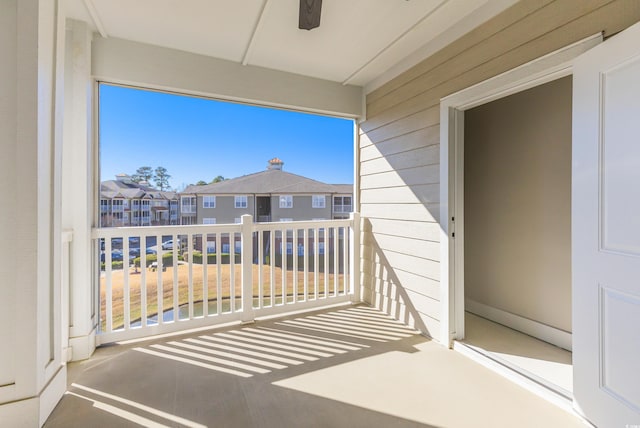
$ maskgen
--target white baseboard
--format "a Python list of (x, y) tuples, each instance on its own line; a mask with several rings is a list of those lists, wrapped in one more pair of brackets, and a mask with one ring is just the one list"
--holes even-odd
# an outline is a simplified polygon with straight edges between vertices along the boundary
[(465, 299), (465, 310), (479, 316), (519, 331), (569, 351), (572, 351), (572, 337), (571, 333), (564, 331), (518, 315), (493, 307), (484, 304), (470, 299)]
[(38, 396), (33, 397), (4, 404), (0, 404), (0, 426), (13, 427), (41, 427), (49, 416), (65, 392), (67, 386), (66, 365), (63, 365), (44, 388)]
[(95, 350), (96, 346), (96, 332), (95, 327), (88, 335), (69, 338), (69, 346), (71, 349), (71, 361), (79, 361), (87, 359), (92, 355)]
[(42, 426), (58, 403), (64, 394), (67, 388), (67, 369), (66, 364), (64, 364), (43, 390), (40, 395), (39, 400), (39, 426)]

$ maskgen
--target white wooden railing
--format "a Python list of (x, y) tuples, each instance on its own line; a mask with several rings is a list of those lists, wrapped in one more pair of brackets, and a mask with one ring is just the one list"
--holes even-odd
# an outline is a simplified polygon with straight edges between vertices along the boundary
[(240, 224), (107, 228), (97, 228), (92, 231), (96, 256), (100, 266), (97, 287), (100, 291), (100, 320), (97, 340), (99, 344), (233, 321), (250, 322), (258, 317), (314, 308), (349, 301), (359, 301), (359, 276), (354, 274), (359, 261), (359, 216), (355, 213), (345, 220), (254, 223), (251, 215), (244, 215)]

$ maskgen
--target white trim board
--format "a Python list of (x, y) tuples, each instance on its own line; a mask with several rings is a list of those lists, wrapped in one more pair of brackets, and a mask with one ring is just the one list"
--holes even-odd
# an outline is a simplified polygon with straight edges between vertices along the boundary
[(572, 337), (571, 333), (547, 325), (488, 305), (469, 299), (465, 299), (465, 307), (466, 311), (508, 327), (549, 343), (569, 351), (572, 351)]
[(572, 74), (572, 65), (575, 58), (602, 42), (602, 34), (599, 33), (541, 57), (501, 74), (441, 99), (440, 108), (440, 193), (440, 248), (441, 296), (442, 312), (440, 337), (443, 344), (453, 347), (453, 339), (464, 339), (464, 194), (463, 190), (464, 176), (464, 111), (469, 109)]

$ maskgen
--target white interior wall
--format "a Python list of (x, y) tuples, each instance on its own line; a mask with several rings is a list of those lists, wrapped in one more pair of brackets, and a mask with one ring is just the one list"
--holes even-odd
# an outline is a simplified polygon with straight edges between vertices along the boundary
[(464, 135), (464, 183), (465, 298), (565, 331), (571, 332), (571, 77), (568, 76), (466, 111)]

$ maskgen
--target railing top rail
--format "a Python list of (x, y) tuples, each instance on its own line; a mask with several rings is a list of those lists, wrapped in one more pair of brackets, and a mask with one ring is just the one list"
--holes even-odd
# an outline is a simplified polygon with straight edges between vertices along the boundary
[(119, 238), (125, 236), (147, 236), (162, 235), (183, 234), (194, 233), (192, 234), (211, 233), (241, 232), (241, 224), (220, 224), (216, 225), (178, 225), (146, 226), (117, 227), (101, 228), (92, 228), (92, 239), (105, 238)]
[(287, 229), (319, 228), (336, 227), (348, 227), (352, 226), (352, 221), (349, 219), (338, 219), (334, 220), (326, 220), (304, 221), (273, 222), (262, 222), (253, 224), (253, 231), (263, 231)]
[[(166, 235), (181, 234), (228, 233), (241, 232), (242, 228), (242, 223), (228, 223), (224, 224), (190, 225), (137, 226), (118, 227), (100, 228), (92, 228), (92, 239), (107, 238), (117, 238), (127, 236), (143, 236)], [(252, 231), (264, 231), (288, 229), (319, 228), (342, 227), (350, 227), (354, 225), (351, 219), (337, 219), (333, 220), (296, 221), (280, 222), (270, 222), (252, 223)]]

